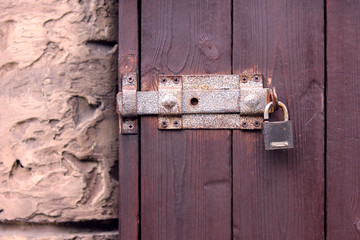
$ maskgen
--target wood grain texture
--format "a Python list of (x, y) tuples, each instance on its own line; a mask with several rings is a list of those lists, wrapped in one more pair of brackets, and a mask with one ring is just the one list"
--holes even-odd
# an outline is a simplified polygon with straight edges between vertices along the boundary
[[(207, 130), (179, 131), (158, 131), (157, 117), (143, 117), (141, 125), (141, 239), (145, 240), (150, 239), (231, 239), (231, 134), (230, 130), (216, 131)], [(141, 60), (142, 90), (153, 90), (157, 88), (156, 77), (160, 73), (174, 74), (231, 73), (231, 0), (221, 1), (154, 1), (142, 1)]]
[(360, 19), (360, 3), (357, 1), (341, 1), (329, 0), (326, 7), (327, 15), (327, 90), (327, 185), (327, 239), (331, 240), (344, 239), (351, 240), (360, 238), (360, 164), (359, 160), (360, 152), (360, 119), (359, 115), (360, 109), (360, 66), (359, 62), (360, 54), (360, 33), (359, 29)]
[[(138, 143), (139, 135), (123, 135), (119, 131), (119, 184), (120, 188), (119, 203), (119, 239), (134, 240), (138, 240), (139, 204), (139, 147)], [(138, 10), (137, 1), (129, 0), (119, 1), (119, 79), (118, 84), (121, 89), (121, 78), (122, 74), (130, 72), (138, 72), (138, 49), (139, 45), (138, 32)]]
[(324, 116), (323, 108), (324, 78), (324, 10), (323, 1), (282, 0), (278, 1), (243, 1), (234, 1), (233, 50), (233, 63), (234, 73), (247, 72), (262, 72), (267, 79), (265, 85), (270, 86), (276, 86), (279, 99), (287, 105), (293, 125), (294, 139), (294, 149), (286, 151), (265, 151), (261, 132), (234, 131), (233, 138), (233, 207), (234, 239), (323, 239), (324, 235)]

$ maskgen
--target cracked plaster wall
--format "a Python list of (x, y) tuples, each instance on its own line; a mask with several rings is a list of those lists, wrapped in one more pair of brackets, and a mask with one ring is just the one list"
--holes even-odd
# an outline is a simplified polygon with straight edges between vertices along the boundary
[(117, 0), (40, 0), (36, 1), (22, 0), (1, 0), (0, 5), (0, 165), (0, 222), (61, 222), (112, 219), (117, 218), (118, 181), (117, 176), (117, 143), (118, 127), (114, 101), (117, 88)]

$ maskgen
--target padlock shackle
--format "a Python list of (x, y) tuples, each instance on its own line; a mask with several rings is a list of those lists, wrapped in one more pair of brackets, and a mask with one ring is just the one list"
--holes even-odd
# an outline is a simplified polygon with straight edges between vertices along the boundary
[[(278, 105), (281, 109), (282, 108), (284, 116), (284, 121), (288, 121), (289, 119), (288, 111), (287, 108), (284, 103), (283, 103), (279, 101), (278, 100)], [(272, 106), (273, 106), (273, 102), (271, 102), (267, 104), (265, 108), (264, 115), (264, 121), (268, 121), (269, 119), (269, 111)]]

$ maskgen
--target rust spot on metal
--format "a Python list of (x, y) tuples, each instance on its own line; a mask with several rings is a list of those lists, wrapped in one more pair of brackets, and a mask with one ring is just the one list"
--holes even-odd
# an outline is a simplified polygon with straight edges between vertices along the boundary
[[(158, 114), (159, 129), (239, 129), (250, 130), (261, 129), (262, 123), (263, 112), (266, 105), (270, 100), (270, 93), (269, 89), (263, 87), (263, 76), (260, 74), (253, 74), (249, 73), (238, 75), (160, 75), (157, 77), (158, 91), (148, 91), (138, 92), (134, 95), (136, 75), (127, 74), (123, 74), (123, 93), (119, 94), (117, 99), (119, 112), (128, 117), (133, 116), (134, 112), (139, 115)], [(245, 83), (240, 79), (245, 78)]]

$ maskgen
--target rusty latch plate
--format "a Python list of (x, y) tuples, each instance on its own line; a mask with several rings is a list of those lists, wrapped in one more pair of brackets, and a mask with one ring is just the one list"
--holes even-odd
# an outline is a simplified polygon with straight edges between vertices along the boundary
[[(270, 90), (267, 88), (263, 88), (263, 78), (261, 74), (221, 75), (181, 75), (177, 76), (162, 75), (158, 77), (158, 91), (138, 92), (134, 93), (134, 87), (138, 85), (133, 81), (137, 81), (136, 74), (125, 74), (122, 79), (123, 91), (118, 94), (117, 99), (119, 113), (122, 117), (122, 132), (126, 134), (136, 133), (136, 129), (134, 116), (143, 115), (158, 115), (159, 129), (243, 129), (254, 130), (262, 128), (263, 116), (263, 112), (266, 105), (270, 100)], [(131, 87), (129, 89), (129, 78)], [(129, 120), (131, 129), (129, 130)]]

